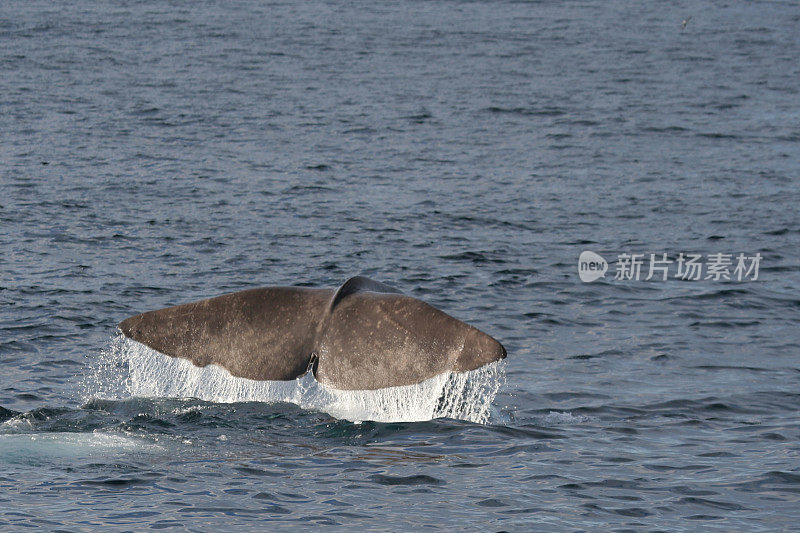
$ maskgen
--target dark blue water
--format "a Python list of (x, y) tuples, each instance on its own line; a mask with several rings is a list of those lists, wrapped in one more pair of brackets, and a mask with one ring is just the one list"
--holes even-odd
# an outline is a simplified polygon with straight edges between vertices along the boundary
[[(454, 527), (472, 530), (775, 530), (795, 528), (800, 516), (800, 188), (800, 12), (794, 2), (506, 2), (502, 1), (362, 2), (79, 1), (68, 3), (11, 0), (0, 8), (0, 529), (216, 531), (317, 526), (396, 530)], [(486, 423), (457, 419), (358, 423), (294, 403), (106, 394), (110, 389), (130, 390), (129, 367), (110, 360), (117, 322), (135, 313), (246, 288), (293, 284), (335, 287), (357, 273), (390, 283), (498, 337), (510, 352)], [(614, 280), (615, 260), (622, 253), (762, 255), (757, 281)], [(583, 284), (578, 277), (578, 255), (588, 249), (612, 262), (605, 279)]]

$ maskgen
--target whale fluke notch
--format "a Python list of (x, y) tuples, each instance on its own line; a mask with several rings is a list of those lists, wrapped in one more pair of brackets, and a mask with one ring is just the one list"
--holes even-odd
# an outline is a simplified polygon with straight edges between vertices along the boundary
[(141, 314), (126, 319), (118, 325), (126, 336), (168, 356), (184, 358), (201, 367), (211, 364), (219, 365), (235, 376), (256, 380), (292, 380), (305, 374), (312, 362), (315, 379), (336, 389), (367, 390), (418, 383), (444, 372), (472, 370), (506, 356), (506, 350), (492, 337), (419, 300), (405, 295), (388, 285), (362, 277), (353, 277), (336, 290), (293, 287), (274, 287), (248, 290)]

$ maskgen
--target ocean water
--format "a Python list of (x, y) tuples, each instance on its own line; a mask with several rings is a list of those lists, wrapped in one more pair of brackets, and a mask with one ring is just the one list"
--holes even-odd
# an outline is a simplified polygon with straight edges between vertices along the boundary
[[(795, 2), (469, 1), (331, 2), (82, 0), (67, 3), (7, 0), (0, 5), (0, 529), (70, 531), (216, 531), (313, 528), (379, 530), (461, 529), (486, 531), (793, 530), (800, 521), (800, 89), (800, 13)], [(288, 384), (249, 383), (168, 360), (119, 337), (115, 324), (133, 314), (247, 288), (272, 285), (337, 286), (354, 274), (384, 281), (494, 335), (510, 353), (504, 363), (471, 375), (445, 376), (409, 389), (346, 395), (319, 389), (312, 379)], [(586, 284), (579, 279), (578, 256), (588, 249), (609, 261), (605, 278)], [(701, 279), (683, 280), (677, 272), (679, 254), (701, 255)], [(731, 254), (730, 280), (707, 278), (713, 254)], [(739, 254), (760, 258), (759, 269), (738, 282), (732, 270)], [(671, 260), (668, 279), (646, 279), (651, 254)], [(624, 254), (644, 254), (640, 279), (624, 279)]]

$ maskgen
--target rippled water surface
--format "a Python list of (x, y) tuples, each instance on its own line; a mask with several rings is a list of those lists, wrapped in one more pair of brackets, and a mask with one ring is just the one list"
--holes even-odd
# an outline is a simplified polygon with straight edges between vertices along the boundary
[[(399, 531), (451, 527), (473, 530), (776, 530), (796, 528), (800, 517), (800, 212), (800, 62), (800, 12), (793, 2), (457, 1), (357, 2), (81, 1), (61, 3), (10, 0), (0, 8), (0, 529), (217, 531), (318, 526)], [(116, 323), (133, 314), (241, 289), (270, 285), (336, 286), (357, 273), (386, 282), (496, 336), (509, 350), (504, 367), (484, 380), (485, 418), (424, 408), (421, 391), (394, 422), (368, 421), (352, 398), (332, 410), (291, 396), (242, 394), (222, 377), (170, 389), (167, 372), (117, 337)], [(762, 254), (757, 281), (614, 280), (622, 253)], [(576, 265), (583, 250), (591, 250), (611, 261), (605, 279), (582, 284)]]

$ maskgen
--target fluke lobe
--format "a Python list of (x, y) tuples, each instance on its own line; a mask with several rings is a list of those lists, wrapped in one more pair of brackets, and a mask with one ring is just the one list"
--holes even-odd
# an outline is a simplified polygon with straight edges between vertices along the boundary
[(336, 290), (293, 287), (273, 287), (252, 289), (136, 315), (121, 322), (118, 326), (126, 336), (168, 356), (184, 358), (201, 367), (211, 364), (219, 365), (235, 376), (255, 380), (292, 380), (305, 374), (311, 365), (315, 378), (324, 385), (344, 390), (369, 390), (418, 383), (441, 373), (469, 371), (506, 357), (506, 351), (500, 343), (488, 335), (415, 298), (403, 295), (390, 286), (362, 277), (352, 277)]

